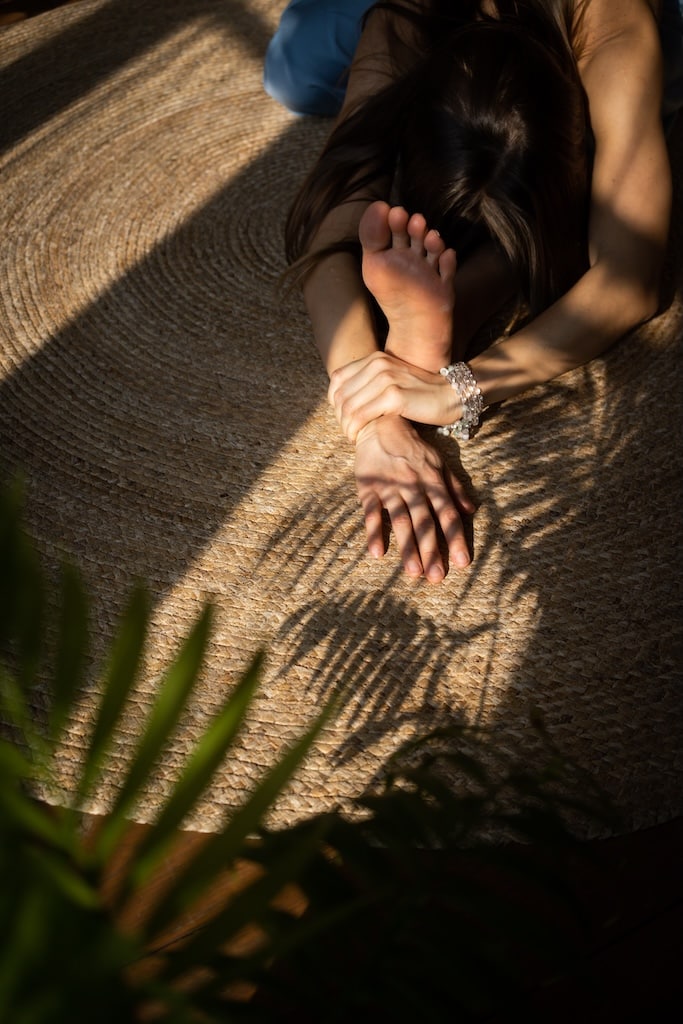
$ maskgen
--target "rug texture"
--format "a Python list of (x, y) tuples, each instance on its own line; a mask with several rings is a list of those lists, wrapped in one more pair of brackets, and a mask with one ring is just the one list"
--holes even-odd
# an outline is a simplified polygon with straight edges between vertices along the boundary
[(287, 205), (330, 128), (324, 121), (291, 116), (263, 94), (262, 59), (282, 5), (269, 0), (86, 0), (4, 30), (0, 36), (1, 155), (0, 402), (1, 473), (5, 479), (21, 469), (26, 482), (27, 524), (53, 576), (64, 554), (81, 565), (90, 591), (95, 638), (92, 681), (57, 768), (65, 796), (71, 789), (98, 689), (96, 670), (134, 579), (148, 580), (154, 600), (153, 633), (144, 670), (93, 810), (107, 810), (160, 677), (206, 597), (216, 602), (216, 624), (202, 682), (137, 817), (151, 820), (197, 738), (259, 646), (267, 649), (266, 675), (246, 731), (188, 827), (214, 830), (341, 682), (350, 695), (273, 812), (272, 824), (282, 825), (349, 799), (373, 785), (399, 742), (454, 721), (480, 722), (490, 728), (501, 751), (532, 746), (529, 707), (539, 708), (556, 743), (592, 773), (624, 810), (627, 829), (653, 824), (681, 813), (682, 754), (681, 633), (681, 302), (671, 270), (673, 299), (666, 311), (595, 362), (500, 407), (469, 444), (441, 446), (481, 504), (471, 524), (474, 563), (435, 588), (401, 574), (393, 541), (384, 561), (368, 559), (352, 474), (353, 456), (325, 402), (326, 383), (300, 298), (282, 294), (283, 224)]

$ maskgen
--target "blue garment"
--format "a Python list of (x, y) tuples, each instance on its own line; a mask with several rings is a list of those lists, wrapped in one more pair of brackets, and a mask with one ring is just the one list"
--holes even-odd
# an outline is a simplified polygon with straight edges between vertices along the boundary
[[(360, 37), (363, 16), (372, 5), (372, 0), (291, 0), (282, 14), (278, 28), (267, 50), (264, 71), (264, 86), (269, 95), (294, 112), (330, 117), (337, 114), (343, 102), (348, 71)], [(663, 0), (660, 22), (660, 31), (665, 69), (664, 115), (668, 120), (683, 104), (683, 0)]]
[(362, 18), (374, 0), (291, 0), (283, 13), (276, 33), (268, 47), (264, 69), (264, 86), (269, 95), (294, 112), (330, 117), (337, 114), (344, 99), (347, 74), (360, 37)]

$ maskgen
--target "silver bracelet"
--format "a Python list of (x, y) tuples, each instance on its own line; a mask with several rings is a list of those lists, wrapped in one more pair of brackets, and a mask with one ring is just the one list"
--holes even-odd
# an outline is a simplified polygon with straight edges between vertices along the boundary
[(470, 439), (471, 433), (479, 423), (479, 417), (486, 408), (480, 389), (468, 365), (464, 362), (459, 362), (440, 369), (440, 374), (445, 377), (456, 392), (462, 407), (462, 417), (453, 424), (437, 428), (437, 432), (441, 435), (463, 440)]

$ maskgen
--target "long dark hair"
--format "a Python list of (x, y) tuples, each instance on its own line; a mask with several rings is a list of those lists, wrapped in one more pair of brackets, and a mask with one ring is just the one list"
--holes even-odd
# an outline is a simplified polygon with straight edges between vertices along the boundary
[[(492, 240), (511, 264), (519, 280), (520, 299), (533, 315), (548, 305), (578, 277), (586, 262), (587, 199), (590, 179), (587, 108), (574, 57), (556, 4), (552, 10), (537, 0), (498, 3), (498, 17), (472, 16), (477, 3), (455, 5), (460, 16), (453, 17), (442, 0), (427, 17), (394, 4), (381, 4), (414, 21), (421, 33), (423, 51), (404, 72), (400, 69), (401, 45), (396, 42), (397, 74), (392, 82), (353, 111), (337, 126), (294, 203), (286, 227), (287, 258), (302, 275), (324, 254), (305, 255), (323, 219), (334, 207), (360, 194), (376, 199), (378, 181), (393, 181), (393, 198), (411, 212), (419, 211), (456, 251), (460, 264), (482, 242)], [(346, 239), (331, 248), (353, 250), (358, 240)]]

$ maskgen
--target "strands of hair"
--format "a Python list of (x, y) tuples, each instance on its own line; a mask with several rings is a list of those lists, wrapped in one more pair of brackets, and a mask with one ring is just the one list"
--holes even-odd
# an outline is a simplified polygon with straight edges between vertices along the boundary
[(394, 195), (411, 212), (419, 210), (457, 252), (460, 264), (480, 243), (491, 239), (511, 262), (520, 283), (520, 301), (534, 314), (546, 306), (579, 275), (585, 264), (585, 236), (589, 173), (587, 109), (574, 58), (562, 28), (570, 14), (568, 3), (499, 2), (495, 17), (475, 3), (453, 6), (436, 1), (428, 13), (414, 5), (379, 4), (406, 18), (418, 29), (422, 52), (403, 70), (406, 56), (399, 31), (392, 42), (396, 79), (340, 121), (291, 209), (286, 230), (286, 249), (295, 275), (302, 276), (329, 250), (357, 250), (357, 240), (350, 238), (306, 256), (318, 228), (332, 208), (354, 197), (373, 199), (393, 185)]

